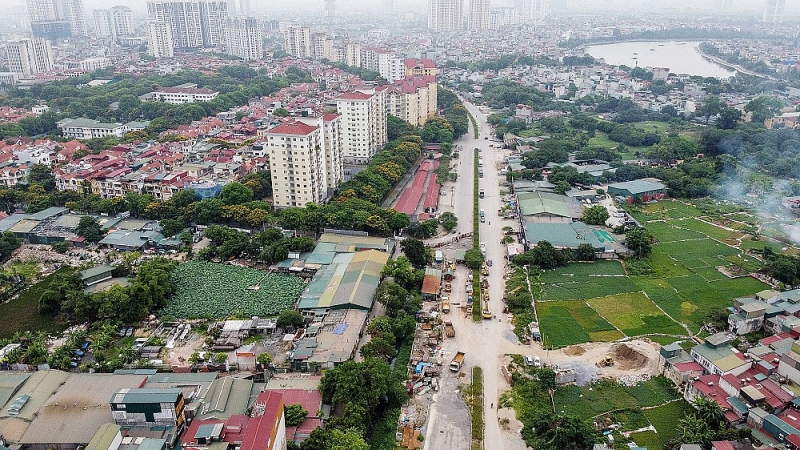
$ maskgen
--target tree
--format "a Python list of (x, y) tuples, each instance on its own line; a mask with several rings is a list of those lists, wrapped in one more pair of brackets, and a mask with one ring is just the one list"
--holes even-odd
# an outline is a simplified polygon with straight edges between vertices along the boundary
[(369, 450), (369, 445), (364, 440), (359, 432), (352, 430), (342, 430), (334, 429), (331, 433), (329, 443), (328, 450)]
[(553, 269), (566, 264), (566, 259), (563, 253), (558, 250), (548, 241), (539, 241), (534, 248), (530, 251), (532, 255), (534, 264), (543, 269)]
[(582, 219), (586, 224), (602, 226), (610, 216), (607, 209), (601, 205), (594, 205), (585, 211), (583, 215)]
[(728, 324), (728, 317), (731, 313), (725, 308), (720, 306), (716, 306), (709, 309), (704, 315), (702, 320), (704, 324), (708, 324), (712, 326), (718, 330), (723, 330), (727, 328)]
[(52, 192), (55, 188), (55, 178), (51, 168), (43, 164), (36, 164), (31, 167), (28, 177), (28, 181), (30, 185), (36, 184), (42, 186), (46, 192)]
[(56, 241), (51, 244), (52, 249), (58, 253), (64, 254), (65, 253), (69, 250), (70, 245), (69, 241)]
[(296, 426), (302, 424), (308, 414), (308, 411), (304, 409), (301, 404), (293, 404), (284, 407), (285, 422), (287, 427)]
[(718, 129), (734, 129), (741, 118), (741, 112), (737, 109), (730, 106), (726, 106), (719, 112), (719, 116), (715, 123)]
[(252, 201), (254, 197), (253, 191), (249, 188), (241, 183), (237, 182), (231, 182), (222, 187), (220, 197), (226, 205), (240, 205)]
[(270, 354), (266, 352), (262, 352), (257, 358), (257, 363), (262, 365), (262, 367), (266, 367), (270, 364), (272, 363), (272, 358)]
[(430, 249), (426, 247), (422, 240), (408, 238), (410, 239), (404, 239), (401, 243), (401, 248), (404, 254), (412, 264), (414, 267), (423, 268), (427, 265), (430, 254)]
[(628, 231), (626, 234), (626, 245), (630, 250), (634, 252), (635, 256), (641, 258), (646, 258), (649, 254), (651, 250), (651, 243), (652, 237), (646, 230), (637, 228)]
[(783, 102), (775, 98), (764, 96), (758, 96), (746, 104), (744, 110), (748, 112), (752, 113), (752, 122), (761, 125), (763, 125), (766, 120), (773, 117), (778, 114), (783, 106)]
[(456, 228), (458, 221), (456, 216), (451, 212), (446, 212), (441, 215), (439, 219), (442, 226), (445, 230), (450, 231)]
[(180, 232), (185, 228), (185, 224), (181, 220), (175, 219), (164, 219), (159, 222), (159, 224), (162, 228), (162, 235), (169, 237), (174, 236)]
[(277, 117), (288, 117), (289, 115), (289, 111), (285, 108), (281, 107), (274, 109), (273, 115)]
[(290, 327), (288, 326), (297, 327), (303, 325), (304, 319), (301, 313), (296, 310), (291, 309), (281, 312), (277, 319), (277, 326), (282, 327)]
[(480, 269), (484, 262), (484, 257), (481, 251), (475, 248), (470, 248), (465, 253), (465, 263), (467, 267), (473, 270)]
[(573, 259), (577, 261), (594, 261), (596, 257), (595, 250), (591, 244), (586, 243), (579, 245), (574, 254)]
[(703, 396), (699, 396), (694, 400), (693, 405), (697, 411), (697, 417), (705, 423), (712, 429), (719, 429), (724, 422), (724, 413), (718, 403)]
[(103, 233), (99, 222), (94, 217), (88, 216), (81, 216), (77, 229), (77, 234), (84, 237), (89, 242), (95, 243), (100, 241), (103, 237)]
[(571, 189), (571, 186), (569, 182), (564, 180), (561, 180), (557, 182), (556, 181), (555, 186), (553, 192), (560, 195), (563, 195)]

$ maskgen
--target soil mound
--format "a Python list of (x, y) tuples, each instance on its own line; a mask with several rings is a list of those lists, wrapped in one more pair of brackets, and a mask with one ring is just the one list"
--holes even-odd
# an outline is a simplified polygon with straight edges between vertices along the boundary
[(568, 356), (580, 356), (587, 352), (586, 351), (582, 346), (578, 345), (564, 349), (564, 354)]
[(625, 370), (642, 368), (650, 361), (646, 355), (631, 347), (623, 343), (620, 344), (615, 344), (611, 349), (611, 356), (613, 357), (618, 368)]

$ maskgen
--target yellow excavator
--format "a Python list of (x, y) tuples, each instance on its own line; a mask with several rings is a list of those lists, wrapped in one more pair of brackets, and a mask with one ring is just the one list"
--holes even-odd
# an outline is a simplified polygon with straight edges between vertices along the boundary
[(597, 365), (600, 367), (610, 367), (614, 366), (614, 359), (610, 355), (606, 355)]

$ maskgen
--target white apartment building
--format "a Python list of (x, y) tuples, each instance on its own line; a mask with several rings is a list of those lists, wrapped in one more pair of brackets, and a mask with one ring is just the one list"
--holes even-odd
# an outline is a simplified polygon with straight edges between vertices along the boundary
[(172, 58), (174, 55), (175, 44), (172, 32), (172, 28), (168, 23), (161, 21), (152, 21), (147, 23), (148, 54), (156, 58)]
[(57, 6), (54, 0), (27, 0), (27, 6), (29, 17), (31, 22), (44, 22), (57, 20), (58, 16)]
[(35, 38), (25, 39), (7, 44), (6, 49), (10, 72), (19, 73), (26, 77), (39, 73), (47, 72), (53, 70), (54, 61), (52, 48), (50, 42), (43, 38), (33, 37)]
[(219, 93), (206, 88), (199, 88), (195, 85), (180, 85), (182, 86), (160, 88), (155, 91), (143, 95), (139, 97), (142, 101), (151, 101), (162, 102), (172, 104), (179, 104), (211, 101), (219, 95)]
[(99, 37), (116, 39), (121, 36), (132, 36), (134, 33), (134, 28), (131, 9), (125, 6), (116, 6), (109, 9), (99, 9), (93, 10), (93, 14), (95, 29), (95, 35)]
[(786, 0), (764, 0), (764, 5), (762, 18), (762, 22), (765, 23), (779, 24), (783, 22), (786, 4)]
[(28, 167), (23, 165), (24, 166), (7, 166), (0, 169), (0, 186), (11, 187), (24, 182), (27, 178), (29, 171)]
[(269, 150), (270, 166), (274, 204), (275, 208), (283, 208), (297, 206), (302, 207), (310, 203), (321, 203), (327, 198), (326, 165), (323, 149), (323, 140), (322, 131), (319, 127), (300, 122), (285, 122), (268, 131), (265, 144)]
[(311, 31), (309, 27), (293, 26), (289, 26), (284, 33), (284, 39), (285, 51), (290, 55), (302, 58), (309, 58), (313, 57)]
[(246, 60), (262, 59), (263, 51), (262, 33), (258, 20), (252, 17), (240, 17), (228, 19), (225, 31), (225, 40), (226, 54)]
[(223, 28), (228, 16), (226, 0), (148, 0), (147, 4), (149, 20), (156, 22), (166, 22), (171, 29), (175, 48), (181, 49), (188, 48), (212, 47), (221, 45), (223, 37)]
[(342, 153), (342, 122), (340, 114), (325, 114), (316, 118), (297, 118), (297, 120), (312, 126), (315, 126), (321, 129), (323, 134), (322, 145), (322, 149), (325, 156), (326, 186), (328, 197), (332, 195), (334, 190), (339, 186), (344, 176)]
[(515, 0), (514, 4), (518, 14), (519, 23), (529, 23), (542, 24), (547, 15), (548, 9), (548, 4), (549, 0)]
[(441, 32), (448, 32), (457, 31), (462, 28), (463, 8), (463, 0), (428, 0), (428, 28), (434, 31)]
[(386, 105), (386, 90), (380, 89), (360, 90), (343, 94), (336, 99), (337, 109), (342, 118), (343, 158), (345, 163), (354, 164), (367, 164), (372, 158), (387, 142)]
[(83, 71), (90, 72), (108, 67), (112, 65), (111, 59), (104, 57), (93, 57), (84, 59), (78, 62), (78, 68)]
[(114, 32), (115, 36), (132, 36), (135, 34), (135, 30), (133, 21), (132, 10), (126, 6), (114, 6), (109, 10), (111, 17), (112, 29)]
[(89, 139), (110, 136), (123, 137), (128, 130), (126, 125), (119, 123), (104, 123), (94, 120), (82, 118), (76, 119), (63, 119), (57, 122), (57, 126), (61, 131), (63, 136), (79, 139)]
[(114, 38), (110, 12), (105, 9), (93, 9), (94, 35), (99, 38)]
[(415, 126), (422, 126), (428, 119), (436, 116), (437, 110), (437, 102), (438, 84), (434, 76), (426, 76), (396, 81), (388, 92), (387, 107), (389, 114), (402, 119)]
[(490, 23), (490, 0), (469, 0), (469, 5), (468, 28), (471, 30), (485, 30), (489, 29)]
[(59, 8), (60, 18), (68, 22), (71, 29), (72, 35), (81, 36), (87, 35), (87, 29), (84, 14), (83, 0), (60, 0)]

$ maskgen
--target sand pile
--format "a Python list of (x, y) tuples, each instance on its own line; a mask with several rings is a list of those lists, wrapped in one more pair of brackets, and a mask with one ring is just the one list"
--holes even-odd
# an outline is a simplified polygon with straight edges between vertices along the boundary
[(570, 347), (564, 349), (563, 353), (568, 356), (580, 356), (587, 352), (586, 351), (582, 346), (578, 345)]

